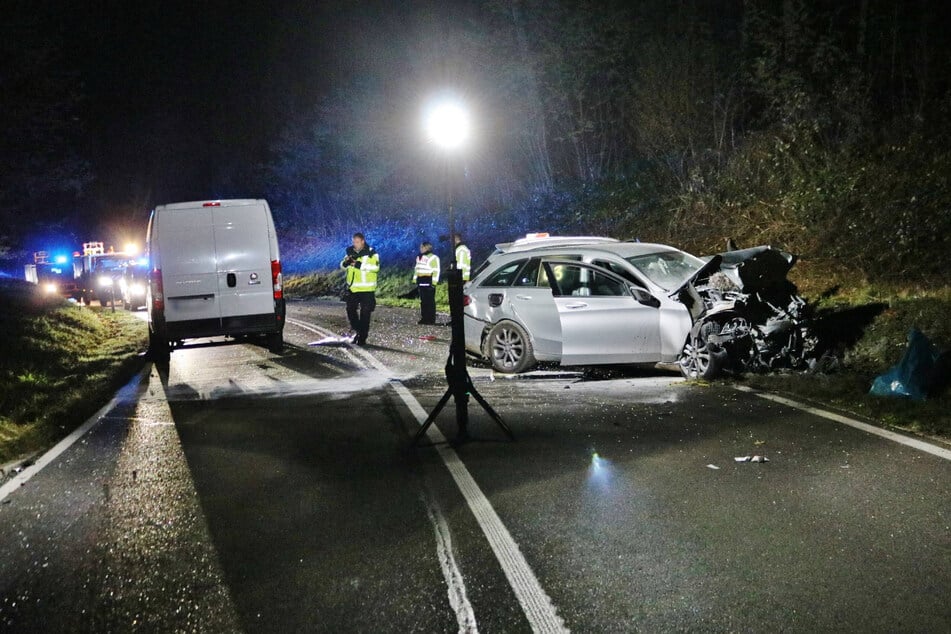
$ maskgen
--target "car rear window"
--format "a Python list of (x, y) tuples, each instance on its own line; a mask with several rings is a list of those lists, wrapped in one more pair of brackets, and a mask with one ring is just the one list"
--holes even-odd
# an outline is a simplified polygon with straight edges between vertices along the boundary
[(526, 261), (523, 259), (504, 265), (488, 276), (484, 282), (479, 286), (494, 287), (506, 287), (512, 285), (519, 270)]

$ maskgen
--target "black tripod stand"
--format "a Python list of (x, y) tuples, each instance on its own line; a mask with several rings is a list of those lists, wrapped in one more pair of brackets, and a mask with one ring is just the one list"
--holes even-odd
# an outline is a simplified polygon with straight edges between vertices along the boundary
[(470, 394), (475, 399), (503, 431), (510, 440), (514, 440), (513, 433), (500, 416), (476, 390), (466, 368), (464, 323), (463, 322), (463, 288), (462, 271), (455, 266), (455, 257), (453, 257), (453, 264), (448, 277), (451, 326), (451, 339), (449, 355), (445, 369), (448, 386), (445, 393), (415, 435), (411, 443), (414, 447), (426, 433), (450, 398), (454, 397), (456, 410), (457, 435), (453, 443), (462, 443), (469, 439), (468, 432), (468, 401)]

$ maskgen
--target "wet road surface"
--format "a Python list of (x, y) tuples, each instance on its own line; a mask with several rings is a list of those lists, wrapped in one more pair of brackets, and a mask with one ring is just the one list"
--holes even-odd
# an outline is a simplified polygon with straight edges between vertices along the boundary
[[(506, 420), (518, 439), (511, 443), (473, 401), (470, 405), (472, 442), (458, 447), (408, 448), (419, 419), (441, 397), (449, 328), (417, 326), (413, 311), (380, 308), (364, 351), (331, 340), (345, 325), (341, 303), (301, 302), (290, 304), (286, 352), (279, 357), (252, 343), (224, 345), (213, 339), (174, 352), (168, 370), (148, 367), (85, 436), (0, 503), (0, 631), (359, 631), (363, 632), (546, 631), (948, 631), (951, 618), (951, 461), (725, 387), (688, 385), (671, 373), (611, 369), (578, 374), (551, 367), (528, 378), (504, 379), (477, 365), (470, 370), (476, 387)], [(427, 442), (455, 435), (450, 403)], [(768, 463), (736, 463), (735, 456), (767, 455)]]

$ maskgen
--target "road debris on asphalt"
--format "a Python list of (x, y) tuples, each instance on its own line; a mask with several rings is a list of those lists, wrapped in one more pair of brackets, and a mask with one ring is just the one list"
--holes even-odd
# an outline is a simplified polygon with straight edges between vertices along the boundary
[(352, 343), (352, 337), (347, 337), (328, 336), (319, 340), (310, 342), (306, 345), (309, 347), (324, 346), (332, 346), (347, 345)]
[(769, 462), (769, 459), (767, 457), (759, 455), (752, 456), (740, 456), (734, 458), (735, 462), (740, 463), (752, 462), (753, 463), (760, 463)]

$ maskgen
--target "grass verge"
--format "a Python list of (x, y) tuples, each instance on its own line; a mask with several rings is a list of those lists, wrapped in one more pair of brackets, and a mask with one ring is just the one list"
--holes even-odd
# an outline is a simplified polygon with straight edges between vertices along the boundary
[(5, 308), (0, 315), (0, 346), (5, 352), (0, 358), (0, 463), (47, 448), (74, 429), (110, 399), (114, 393), (141, 367), (142, 361), (138, 354), (147, 347), (147, 325), (126, 311), (113, 312), (96, 308), (81, 308), (57, 298), (45, 298), (38, 295), (36, 286), (7, 280), (0, 287), (0, 304)]
[[(344, 271), (333, 271), (290, 276), (284, 280), (284, 289), (286, 297), (303, 299), (316, 298), (339, 298), (345, 287)], [(412, 308), (419, 308), (419, 300), (400, 297), (412, 291), (415, 287), (412, 281), (412, 271), (395, 267), (385, 267), (379, 272), (376, 298), (378, 303), (382, 305)], [(448, 287), (444, 282), (436, 286), (436, 299), (437, 311), (449, 312), (448, 297)]]
[(882, 302), (888, 306), (864, 328), (858, 341), (845, 353), (841, 368), (826, 374), (792, 374), (748, 375), (745, 381), (752, 387), (789, 395), (858, 415), (882, 425), (929, 436), (951, 439), (951, 394), (946, 376), (943, 390), (924, 401), (918, 402), (906, 398), (873, 396), (868, 392), (875, 377), (900, 361), (906, 350), (908, 331), (914, 327), (921, 331), (942, 351), (951, 351), (951, 288), (921, 290), (897, 289), (863, 286), (818, 302), (821, 308), (832, 310), (856, 308)]

